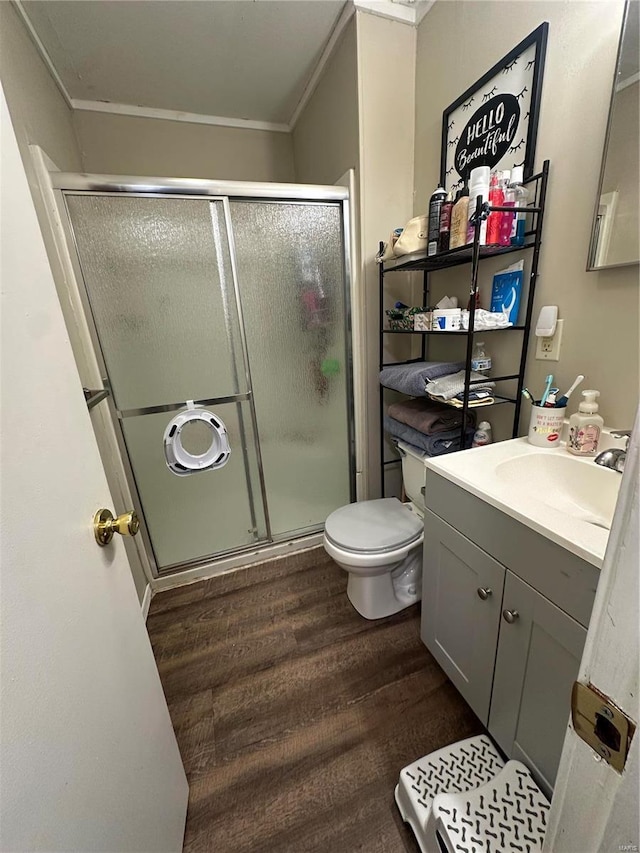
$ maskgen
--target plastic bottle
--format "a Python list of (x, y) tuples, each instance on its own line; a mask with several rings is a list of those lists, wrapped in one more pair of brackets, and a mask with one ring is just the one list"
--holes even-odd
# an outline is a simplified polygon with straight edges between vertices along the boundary
[(454, 203), (453, 192), (451, 189), (441, 207), (439, 230), (438, 251), (443, 252), (447, 251), (450, 246), (450, 235), (452, 211)]
[[(513, 168), (510, 189), (515, 193), (515, 206), (520, 207), (526, 207), (529, 195), (528, 190), (522, 185), (523, 177), (523, 168), (520, 166)], [(524, 245), (526, 225), (526, 213), (520, 212), (515, 214), (513, 219), (510, 240), (511, 245), (518, 246)]]
[(474, 434), (471, 447), (477, 447), (484, 446), (492, 443), (492, 428), (490, 423), (486, 421), (482, 421), (478, 425)]
[[(489, 192), (489, 203), (493, 206), (502, 206), (504, 203), (504, 191), (503, 172), (491, 172)], [(500, 235), (502, 220), (504, 215), (502, 211), (490, 212), (487, 222), (487, 244), (492, 245), (497, 245), (500, 241)]]
[(599, 396), (599, 390), (586, 390), (582, 392), (583, 400), (579, 405), (579, 411), (572, 415), (569, 422), (569, 439), (567, 445), (568, 451), (576, 455), (587, 457), (595, 456), (598, 451), (600, 435), (604, 424), (603, 419), (597, 412), (599, 407), (596, 400)]
[(492, 360), (490, 355), (486, 352), (484, 342), (479, 341), (475, 343), (471, 363), (471, 369), (476, 372), (486, 374), (488, 374), (492, 366)]
[(457, 193), (456, 198), (452, 211), (450, 230), (450, 237), (449, 248), (451, 249), (460, 247), (466, 244), (468, 218), (469, 192), (468, 185), (466, 179), (463, 188)]
[[(503, 246), (509, 246), (511, 243), (511, 237), (512, 229), (515, 217), (515, 213), (503, 212), (499, 236), (499, 244)], [(511, 172), (507, 170), (503, 172), (503, 206), (513, 207), (516, 203), (516, 190), (511, 181)]]
[(428, 235), (427, 256), (437, 255), (439, 238), (441, 208), (446, 199), (447, 195), (443, 188), (438, 187), (431, 196), (429, 204), (428, 225)]
[[(466, 242), (469, 243), (473, 242), (475, 234), (475, 227), (470, 220), (476, 212), (477, 201), (480, 196), (484, 202), (488, 200), (489, 194), (490, 170), (488, 166), (481, 166), (473, 169), (470, 174), (469, 187), (468, 225)], [(487, 219), (481, 221), (479, 232), (479, 245), (485, 245), (487, 241)]]

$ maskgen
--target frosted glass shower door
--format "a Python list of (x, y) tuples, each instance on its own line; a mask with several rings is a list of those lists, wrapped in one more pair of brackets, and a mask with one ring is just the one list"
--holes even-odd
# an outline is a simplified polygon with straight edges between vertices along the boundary
[(238, 275), (272, 534), (276, 537), (323, 525), (329, 512), (351, 501), (350, 376), (347, 341), (347, 292), (341, 204), (293, 202), (231, 201), (231, 220), (237, 260)]
[[(153, 552), (160, 570), (267, 540), (268, 534), (259, 473), (257, 441), (233, 279), (223, 202), (195, 199), (66, 193), (66, 199), (87, 294)], [(186, 401), (201, 401), (227, 425), (232, 454), (226, 467), (179, 478), (165, 465), (163, 437), (166, 426)], [(203, 454), (211, 440), (194, 434), (189, 452)]]

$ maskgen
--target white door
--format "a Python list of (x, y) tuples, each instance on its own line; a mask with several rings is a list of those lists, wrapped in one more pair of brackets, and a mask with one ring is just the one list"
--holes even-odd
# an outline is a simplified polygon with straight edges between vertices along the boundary
[(2, 160), (1, 355), (1, 487), (0, 521), (1, 553), (0, 602), (2, 618), (1, 698), (0, 849), (4, 851), (93, 851), (153, 853), (181, 850), (188, 790), (182, 763), (121, 540), (99, 549), (92, 534), (92, 516), (99, 507), (113, 508), (5, 100), (1, 97)]

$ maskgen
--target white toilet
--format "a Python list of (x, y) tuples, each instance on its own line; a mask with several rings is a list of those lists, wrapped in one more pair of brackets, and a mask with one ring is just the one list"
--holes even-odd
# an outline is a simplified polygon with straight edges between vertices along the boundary
[(421, 591), (424, 500), (423, 493), (425, 479), (424, 456), (408, 445), (398, 442), (398, 448), (402, 456), (402, 468), (404, 489), (411, 502), (402, 504), (397, 498), (378, 499), (350, 504), (331, 513), (325, 522), (324, 549), (349, 574), (347, 592), (349, 599), (357, 611), (366, 619), (376, 619), (388, 616), (401, 610), (420, 600)]

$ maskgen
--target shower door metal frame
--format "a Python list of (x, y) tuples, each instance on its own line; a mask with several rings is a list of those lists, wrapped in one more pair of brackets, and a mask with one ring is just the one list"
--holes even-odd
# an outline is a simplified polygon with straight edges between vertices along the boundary
[[(53, 171), (49, 175), (69, 253), (93, 349), (103, 377), (109, 377), (91, 307), (69, 210), (66, 203), (66, 195), (124, 196), (146, 198), (178, 198), (222, 202), (226, 224), (234, 293), (239, 327), (243, 363), (250, 392), (197, 402), (210, 405), (216, 403), (249, 401), (254, 435), (263, 508), (266, 525), (266, 537), (250, 544), (160, 568), (156, 559), (122, 428), (122, 418), (131, 415), (180, 410), (185, 402), (119, 412), (111, 395), (106, 399), (129, 490), (140, 517), (145, 556), (155, 579), (208, 565), (245, 552), (254, 553), (290, 536), (297, 538), (317, 532), (322, 526), (289, 532), (282, 537), (273, 537), (270, 526), (258, 427), (252, 391), (249, 361), (236, 266), (235, 247), (230, 211), (230, 200), (262, 202), (312, 204), (339, 203), (342, 221), (345, 328), (346, 393), (350, 495), (352, 501), (356, 499), (356, 458), (353, 395), (353, 374), (351, 324), (351, 293), (352, 289), (349, 211), (349, 194), (346, 187), (213, 181), (182, 179), (79, 174)], [(249, 465), (243, 441), (248, 492), (254, 518), (253, 497), (249, 479)]]

